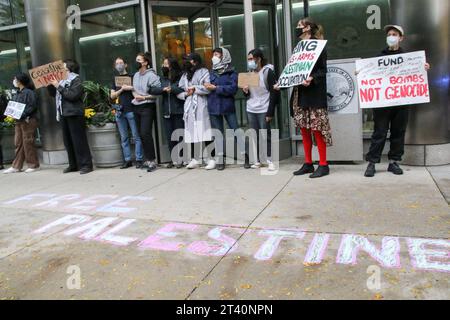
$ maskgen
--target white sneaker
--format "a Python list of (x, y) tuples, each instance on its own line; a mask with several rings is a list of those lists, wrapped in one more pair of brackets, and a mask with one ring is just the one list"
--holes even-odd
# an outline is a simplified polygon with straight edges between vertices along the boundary
[(32, 173), (40, 170), (40, 166), (39, 168), (29, 168), (24, 172), (27, 173)]
[(191, 170), (194, 169), (198, 168), (200, 164), (199, 163), (196, 159), (192, 159), (189, 164), (188, 164), (186, 168)]
[(261, 163), (257, 162), (250, 167), (253, 169), (260, 169), (261, 167)]
[(272, 162), (268, 162), (268, 171), (272, 172), (276, 171), (276, 167), (274, 163)]
[(19, 170), (18, 170), (12, 167), (11, 167), (8, 169), (3, 171), (3, 174), (8, 174), (17, 173), (21, 171)]
[(211, 160), (207, 163), (209, 164), (204, 168), (207, 170), (214, 170), (216, 167), (216, 162), (215, 160)]

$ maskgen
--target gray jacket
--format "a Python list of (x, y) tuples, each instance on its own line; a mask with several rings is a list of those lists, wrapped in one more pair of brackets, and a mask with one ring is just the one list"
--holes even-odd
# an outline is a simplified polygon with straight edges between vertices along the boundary
[[(160, 78), (153, 69), (148, 69), (143, 73), (138, 72), (134, 75), (133, 80), (133, 87), (136, 94), (144, 96), (156, 94), (153, 91), (154, 88), (161, 88), (161, 83)], [(139, 105), (151, 103), (156, 103), (156, 97), (149, 100), (140, 102), (134, 100), (133, 103), (135, 105)]]

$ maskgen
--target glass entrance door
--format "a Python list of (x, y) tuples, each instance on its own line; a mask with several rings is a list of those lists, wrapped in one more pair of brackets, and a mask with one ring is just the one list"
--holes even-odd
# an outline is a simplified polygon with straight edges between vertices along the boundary
[[(153, 64), (158, 74), (161, 74), (161, 69), (162, 63), (165, 57), (173, 57), (178, 59), (181, 66), (183, 56), (193, 52), (199, 53), (207, 67), (211, 68), (211, 62), (213, 46), (213, 30), (211, 22), (211, 9), (203, 3), (188, 2), (180, 4), (179, 1), (176, 6), (170, 2), (159, 1), (155, 4), (150, 1), (150, 36), (152, 43)], [(158, 133), (160, 161), (165, 162), (171, 161), (168, 146), (168, 139), (162, 124), (164, 120), (160, 111), (159, 113), (159, 128)]]

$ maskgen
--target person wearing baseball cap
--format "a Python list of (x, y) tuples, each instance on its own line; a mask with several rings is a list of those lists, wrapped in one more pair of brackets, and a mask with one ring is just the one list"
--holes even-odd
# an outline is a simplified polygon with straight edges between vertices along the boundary
[[(409, 111), (408, 106), (377, 108), (373, 109), (374, 125), (374, 131), (370, 148), (366, 158), (369, 163), (365, 173), (365, 177), (374, 177), (376, 172), (375, 164), (380, 163), (383, 150), (387, 139), (388, 132), (390, 129), (390, 150), (388, 155), (389, 161), (388, 171), (396, 175), (402, 175), (403, 171), (398, 164), (402, 159), (404, 152), (405, 135), (408, 123)], [(400, 46), (405, 36), (405, 31), (401, 26), (392, 24), (384, 27), (387, 36), (386, 40), (388, 47), (381, 52), (380, 56), (402, 54), (407, 52)], [(424, 68), (429, 71), (430, 65), (426, 62)]]

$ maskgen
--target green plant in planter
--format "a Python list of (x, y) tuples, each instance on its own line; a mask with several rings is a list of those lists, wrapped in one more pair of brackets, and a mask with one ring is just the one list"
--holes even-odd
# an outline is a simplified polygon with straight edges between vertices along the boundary
[(15, 122), (16, 122), (13, 118), (9, 117), (5, 117), (4, 114), (5, 111), (8, 103), (8, 95), (6, 90), (2, 87), (0, 87), (0, 129), (3, 128), (12, 128), (15, 126)]
[(88, 126), (90, 125), (100, 127), (104, 126), (109, 123), (115, 123), (115, 110), (113, 109), (110, 97), (110, 89), (107, 87), (91, 81), (87, 81), (83, 83), (84, 93), (83, 101), (85, 108), (85, 114), (86, 122)]

